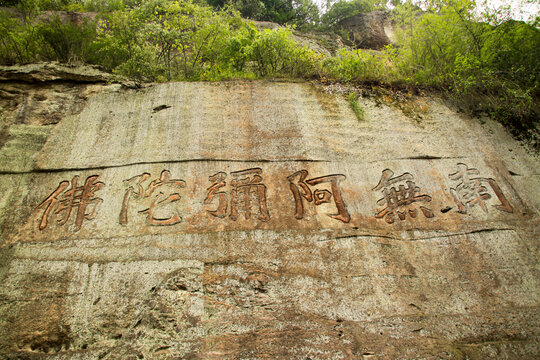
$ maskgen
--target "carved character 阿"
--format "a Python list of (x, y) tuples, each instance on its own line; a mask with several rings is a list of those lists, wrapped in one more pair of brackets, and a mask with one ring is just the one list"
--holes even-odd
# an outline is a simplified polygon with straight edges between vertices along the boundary
[[(345, 175), (339, 174), (330, 175), (306, 180), (308, 174), (308, 170), (301, 170), (289, 176), (288, 175), (289, 186), (293, 194), (295, 202), (295, 219), (302, 219), (304, 214), (304, 209), (303, 198), (308, 202), (314, 202), (315, 206), (325, 203), (329, 203), (333, 197), (338, 214), (328, 214), (329, 217), (346, 223), (350, 222), (350, 216), (347, 210), (338, 185), (340, 181), (346, 179)], [(325, 189), (316, 189), (312, 192), (311, 187), (315, 186), (322, 183), (331, 183), (331, 192)]]

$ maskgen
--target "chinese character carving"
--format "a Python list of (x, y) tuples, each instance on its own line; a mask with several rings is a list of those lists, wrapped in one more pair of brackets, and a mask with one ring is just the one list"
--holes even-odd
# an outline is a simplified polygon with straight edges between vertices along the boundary
[(139, 202), (145, 200), (149, 201), (149, 207), (138, 212), (142, 214), (146, 214), (146, 220), (149, 225), (157, 226), (172, 225), (178, 224), (182, 219), (176, 210), (171, 211), (163, 210), (169, 208), (165, 205), (172, 203), (177, 202), (181, 197), (177, 190), (185, 187), (185, 181), (180, 179), (171, 179), (171, 173), (167, 170), (163, 170), (159, 179), (154, 179), (147, 185), (143, 185), (152, 175), (148, 173), (143, 173), (123, 181), (126, 187), (119, 219), (121, 225), (128, 225), (128, 213), (130, 198)]
[(213, 204), (216, 206), (215, 210), (206, 210), (212, 215), (216, 217), (223, 218), (227, 216), (228, 205), (230, 196), (230, 218), (234, 221), (238, 220), (239, 213), (243, 213), (245, 219), (250, 219), (253, 212), (258, 214), (257, 218), (262, 221), (268, 221), (270, 217), (267, 207), (266, 198), (266, 187), (262, 182), (262, 169), (258, 168), (254, 168), (230, 173), (232, 179), (230, 183), (231, 188), (229, 197), (226, 191), (219, 191), (227, 185), (226, 179), (227, 174), (223, 172), (219, 172), (209, 177), (209, 181), (213, 184), (208, 189), (207, 196), (204, 201), (205, 206)]
[(221, 218), (225, 217), (227, 213), (228, 204), (227, 197), (227, 193), (218, 190), (226, 186), (226, 180), (227, 174), (223, 172), (218, 172), (218, 173), (209, 177), (209, 181), (213, 184), (207, 189), (208, 193), (206, 199), (204, 200), (204, 204), (207, 205), (212, 203), (214, 199), (218, 199), (218, 205), (215, 211), (206, 210), (212, 215)]
[[(338, 185), (340, 181), (346, 179), (345, 175), (339, 174), (335, 175), (331, 175), (305, 180), (308, 175), (308, 170), (301, 170), (287, 177), (289, 181), (289, 185), (294, 197), (296, 206), (295, 219), (302, 219), (304, 214), (304, 209), (303, 198), (308, 202), (312, 202), (317, 206), (324, 203), (330, 203), (332, 197), (337, 210), (337, 214), (328, 214), (329, 217), (346, 223), (350, 223), (350, 216), (347, 210)], [(316, 189), (313, 191), (309, 188), (322, 183), (330, 183), (331, 188), (331, 192), (325, 189)]]
[(76, 210), (75, 221), (75, 232), (81, 229), (84, 220), (91, 220), (95, 218), (99, 205), (103, 200), (95, 196), (95, 193), (103, 187), (104, 183), (96, 181), (100, 175), (92, 175), (87, 178), (83, 186), (78, 186), (79, 176), (74, 176), (71, 182), (71, 187), (68, 189), (70, 185), (69, 181), (61, 181), (57, 189), (45, 200), (37, 208), (46, 207), (39, 226), (39, 230), (44, 230), (47, 226), (51, 213), (59, 217), (57, 220), (58, 225), (65, 225), (71, 216), (72, 211)]
[[(416, 218), (418, 214), (418, 210), (410, 205), (417, 202), (431, 202), (431, 197), (427, 195), (419, 195), (420, 189), (415, 183), (413, 175), (407, 173), (394, 177), (393, 170), (387, 169), (382, 172), (381, 179), (376, 187), (371, 190), (376, 191), (381, 190), (384, 197), (378, 200), (377, 204), (386, 206), (375, 214), (375, 218), (385, 218), (385, 221), (390, 224), (394, 223), (396, 214), (401, 221), (405, 220), (407, 213), (412, 218)], [(420, 210), (426, 218), (434, 218), (434, 213), (430, 209), (424, 206), (419, 206)], [(396, 189), (396, 184), (399, 184)]]
[(511, 213), (513, 212), (513, 208), (503, 194), (499, 186), (492, 178), (474, 177), (480, 174), (476, 168), (470, 168), (464, 163), (457, 163), (458, 171), (449, 175), (449, 179), (460, 182), (455, 188), (450, 189), (455, 202), (458, 207), (457, 213), (467, 214), (467, 209), (479, 205), (486, 214), (488, 211), (486, 201), (492, 197), (487, 186), (491, 188), (501, 203), (494, 207), (499, 210)]

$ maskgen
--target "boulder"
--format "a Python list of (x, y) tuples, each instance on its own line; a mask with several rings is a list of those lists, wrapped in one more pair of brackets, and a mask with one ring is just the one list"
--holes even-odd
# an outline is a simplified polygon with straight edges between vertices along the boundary
[(345, 19), (338, 23), (338, 28), (342, 29), (344, 33), (344, 39), (346, 44), (355, 48), (381, 50), (384, 46), (392, 44), (393, 34), (391, 22), (389, 13), (384, 11), (374, 11), (367, 13), (361, 13)]

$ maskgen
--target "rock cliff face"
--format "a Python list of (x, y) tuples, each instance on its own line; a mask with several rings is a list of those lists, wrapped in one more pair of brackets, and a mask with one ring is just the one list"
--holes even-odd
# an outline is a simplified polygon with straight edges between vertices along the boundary
[(349, 36), (344, 39), (347, 45), (362, 49), (370, 49), (379, 50), (395, 41), (394, 37), (393, 27), (391, 23), (390, 14), (384, 11), (375, 11), (367, 13), (361, 13), (345, 19), (337, 25)]
[(529, 155), (496, 124), (469, 119), (456, 113), (434, 98), (415, 96), (398, 103), (384, 97), (360, 99), (365, 119), (358, 121), (345, 98), (306, 83), (248, 82), (206, 83), (168, 83), (139, 88), (71, 79), (28, 83), (14, 78), (1, 84), (3, 130), (0, 145), (0, 234), (0, 355), (9, 359), (263, 359), (434, 359), (537, 358), (540, 354), (539, 208), (540, 202), (539, 159)]

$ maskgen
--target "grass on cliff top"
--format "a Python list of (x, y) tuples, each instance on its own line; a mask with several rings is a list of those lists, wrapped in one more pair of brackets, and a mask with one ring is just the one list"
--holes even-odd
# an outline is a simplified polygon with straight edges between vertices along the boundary
[[(540, 85), (540, 32), (538, 22), (531, 24), (509, 20), (499, 13), (484, 13), (480, 18), (472, 0), (445, 0), (424, 12), (410, 1), (399, 2), (393, 11), (398, 46), (388, 46), (380, 51), (340, 48), (329, 56), (314, 51), (293, 41), (291, 27), (258, 30), (253, 23), (244, 19), (234, 7), (210, 7), (203, 0), (191, 1), (146, 0), (130, 3), (108, 2), (101, 13), (80, 15), (61, 13), (45, 16), (39, 10), (46, 0), (25, 0), (19, 2), (18, 11), (4, 9), (0, 11), (0, 63), (8, 65), (51, 60), (94, 64), (114, 74), (145, 82), (245, 79), (319, 79), (323, 81), (359, 84), (384, 84), (436, 89), (444, 92), (460, 107), (472, 114), (486, 113), (509, 127), (517, 136), (529, 139), (536, 148), (540, 148), (538, 137)], [(82, 3), (62, 0), (61, 6), (74, 9)], [(334, 27), (337, 33), (344, 31)]]
[(359, 121), (363, 121), (365, 120), (365, 116), (364, 109), (358, 104), (356, 92), (351, 92), (348, 96), (348, 98), (350, 106), (354, 113), (356, 117)]

